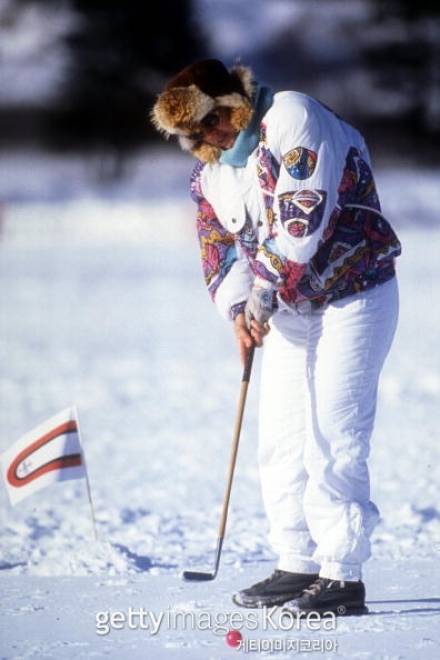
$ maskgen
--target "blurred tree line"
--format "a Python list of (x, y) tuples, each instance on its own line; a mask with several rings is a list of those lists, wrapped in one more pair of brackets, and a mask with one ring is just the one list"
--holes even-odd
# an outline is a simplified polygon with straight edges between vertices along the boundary
[(183, 67), (190, 61), (202, 56), (203, 50), (199, 32), (191, 22), (190, 0), (162, 0), (154, 5), (154, 12), (150, 3), (130, 0), (72, 0), (72, 5), (76, 13), (82, 16), (79, 26), (67, 40), (72, 56), (71, 74), (59, 108), (58, 135), (74, 141), (132, 146), (153, 136), (153, 129), (148, 119), (148, 109), (164, 81), (178, 69)]
[[(34, 6), (55, 12), (64, 7), (76, 18), (60, 37), (66, 58), (64, 73), (55, 98), (49, 103), (40, 105), (29, 102), (18, 105), (2, 103), (0, 82), (0, 144), (25, 144), (39, 138), (42, 143), (58, 149), (106, 148), (125, 151), (158, 139), (148, 120), (148, 110), (167, 79), (186, 64), (199, 58), (218, 55), (211, 48), (209, 36), (194, 11), (195, 0), (163, 0), (152, 8), (149, 3), (133, 0), (5, 0), (0, 15), (0, 59), (2, 25), (7, 28), (24, 8)], [(440, 134), (440, 3), (429, 0), (419, 4), (409, 0), (365, 0), (356, 4), (360, 7), (359, 17), (337, 26), (338, 31), (333, 37), (334, 51), (328, 57), (310, 49), (310, 22), (308, 18), (286, 25), (273, 41), (246, 60), (263, 79), (278, 88), (294, 88), (313, 94), (368, 132), (367, 137), (395, 150), (397, 139), (403, 151), (412, 150), (417, 143), (433, 161), (439, 157), (437, 147)], [(326, 0), (312, 3), (317, 30), (325, 30), (325, 25), (320, 24), (320, 12), (330, 7)], [(292, 81), (292, 65), (296, 73)], [(249, 37), (257, 41), (258, 34)]]
[[(318, 98), (362, 130), (375, 151), (402, 160), (440, 162), (440, 3), (433, 0), (418, 2), (411, 0), (356, 0), (341, 7), (341, 3), (318, 0), (314, 5), (315, 11), (304, 12), (293, 24), (286, 24), (276, 40), (259, 51), (256, 57), (256, 67), (266, 77), (273, 80), (278, 88), (296, 88)], [(327, 26), (323, 28), (321, 23), (327, 21)]]
[(17, 142), (30, 140), (32, 131), (38, 133), (45, 144), (58, 148), (100, 148), (106, 146), (117, 149), (128, 149), (152, 139), (155, 133), (148, 118), (148, 111), (156, 95), (167, 78), (190, 61), (203, 57), (205, 52), (200, 31), (192, 19), (191, 0), (161, 0), (152, 7), (150, 3), (137, 0), (69, 0), (62, 2), (55, 0), (12, 0), (9, 4), (9, 16), (3, 13), (3, 21), (13, 21), (26, 6), (43, 5), (55, 14), (62, 3), (74, 18), (70, 27), (62, 37), (66, 62), (63, 79), (57, 90), (56, 98), (42, 107), (28, 102), (20, 107), (3, 106), (0, 111), (1, 142)]
[(382, 31), (381, 40), (365, 48), (364, 54), (366, 65), (373, 75), (378, 88), (384, 90), (392, 90), (399, 101), (404, 127), (415, 137), (439, 138), (440, 134), (440, 3), (436, 0), (425, 0), (419, 3), (412, 0), (374, 0), (374, 22)]

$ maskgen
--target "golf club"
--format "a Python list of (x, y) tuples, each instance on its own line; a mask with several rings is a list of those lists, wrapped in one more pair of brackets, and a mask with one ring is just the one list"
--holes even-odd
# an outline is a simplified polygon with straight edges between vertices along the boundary
[(213, 580), (217, 576), (226, 526), (230, 496), (237, 455), (244, 410), (251, 373), (255, 348), (253, 344), (248, 354), (242, 377), (239, 401), (232, 443), (230, 461), (227, 476), (227, 484), (224, 498), (217, 543), (215, 567), (213, 572), (187, 571), (183, 571), (182, 578), (187, 581), (206, 581)]

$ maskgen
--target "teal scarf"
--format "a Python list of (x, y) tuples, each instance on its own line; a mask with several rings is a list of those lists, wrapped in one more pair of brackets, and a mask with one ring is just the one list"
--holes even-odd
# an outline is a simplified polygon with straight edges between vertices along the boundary
[(233, 146), (229, 149), (222, 152), (219, 162), (223, 164), (227, 164), (236, 167), (245, 167), (249, 156), (259, 143), (260, 135), (260, 124), (262, 119), (273, 103), (273, 94), (270, 88), (264, 86), (256, 85), (253, 97), (254, 114), (248, 127), (240, 132)]

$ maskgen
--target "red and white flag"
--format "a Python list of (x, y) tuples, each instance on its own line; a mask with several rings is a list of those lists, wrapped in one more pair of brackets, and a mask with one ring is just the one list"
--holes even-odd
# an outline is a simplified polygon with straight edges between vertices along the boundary
[(1, 462), (2, 472), (11, 504), (15, 504), (39, 490), (55, 482), (73, 479), (86, 478), (86, 469), (80, 442), (79, 425), (75, 407), (65, 410), (35, 428), (23, 436), (1, 455)]

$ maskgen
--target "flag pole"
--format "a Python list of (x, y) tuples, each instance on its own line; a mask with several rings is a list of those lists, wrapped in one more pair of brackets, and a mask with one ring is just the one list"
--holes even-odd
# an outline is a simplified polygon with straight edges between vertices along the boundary
[(96, 523), (95, 512), (92, 498), (90, 485), (84, 449), (83, 447), (79, 416), (77, 407), (74, 405), (74, 414), (77, 428), (82, 459), (84, 463), (86, 482), (88, 496), (90, 507), (92, 521), (95, 541), (99, 540), (98, 536)]

